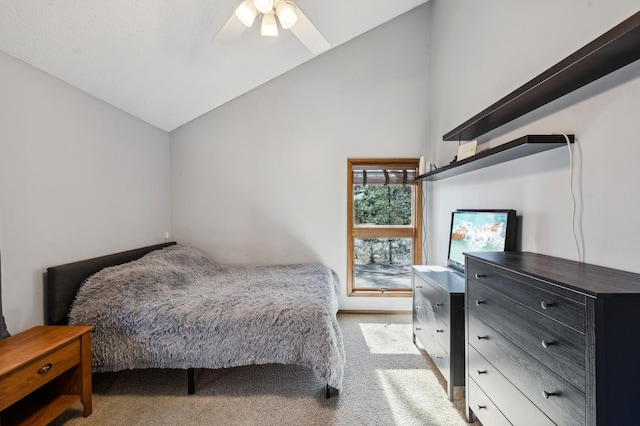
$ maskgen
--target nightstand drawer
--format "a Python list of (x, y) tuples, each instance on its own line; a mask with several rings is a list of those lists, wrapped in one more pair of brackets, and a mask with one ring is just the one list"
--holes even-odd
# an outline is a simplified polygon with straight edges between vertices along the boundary
[(79, 340), (74, 340), (48, 354), (36, 358), (8, 373), (0, 378), (0, 410), (4, 409), (50, 381), (80, 362), (80, 344)]
[(469, 312), (481, 319), (510, 340), (581, 390), (585, 391), (585, 336), (575, 331), (529, 309), (474, 281), (468, 281)]
[[(516, 279), (496, 271), (496, 269), (487, 268), (483, 265), (469, 260), (468, 267), (468, 278), (473, 280), (539, 313), (555, 320), (582, 333), (585, 333), (585, 296), (557, 287), (552, 287), (558, 292), (551, 292), (537, 286), (535, 280), (522, 277)], [(550, 288), (549, 283), (545, 287)]]

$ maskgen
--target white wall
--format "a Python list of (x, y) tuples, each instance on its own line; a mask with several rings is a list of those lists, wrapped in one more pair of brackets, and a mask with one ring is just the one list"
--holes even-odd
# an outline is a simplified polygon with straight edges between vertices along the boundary
[(426, 152), (429, 132), (428, 87), (428, 66), (429, 58), (428, 23), (429, 8), (427, 4), (321, 56), (178, 129), (171, 134), (172, 198), (172, 233), (176, 241), (199, 248), (218, 263), (259, 264), (304, 262), (323, 262), (339, 273), (343, 286), (340, 299), (340, 309), (410, 309), (410, 300), (406, 298), (346, 298), (346, 291), (347, 158), (416, 157)]
[[(458, 143), (441, 141), (444, 134), (566, 57), (639, 10), (638, 0), (568, 0), (559, 2), (554, 0), (531, 1), (527, 0), (433, 0), (431, 71), (432, 87), (431, 158), (439, 165), (447, 164), (456, 153)], [(640, 108), (640, 60), (479, 139), (494, 144), (508, 141), (527, 134), (574, 133), (579, 140), (573, 148), (576, 165), (574, 188), (578, 198), (577, 231), (587, 262), (640, 273), (640, 249), (636, 237), (640, 230), (635, 214), (640, 208), (636, 177), (640, 155), (638, 112)], [(454, 208), (492, 207), (515, 208), (522, 217), (521, 249), (576, 260), (578, 256), (572, 233), (572, 209), (569, 190), (569, 156), (566, 147), (429, 184), (427, 218), (429, 234), (429, 262), (444, 263), (446, 256), (449, 213)]]
[(43, 274), (49, 266), (161, 242), (170, 225), (170, 187), (169, 134), (137, 119), (62, 82), (0, 51), (0, 249), (2, 253), (2, 300), (9, 331), (15, 333), (43, 322)]

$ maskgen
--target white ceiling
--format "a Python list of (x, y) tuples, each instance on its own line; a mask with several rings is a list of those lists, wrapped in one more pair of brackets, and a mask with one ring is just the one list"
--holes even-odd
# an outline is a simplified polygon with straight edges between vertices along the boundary
[[(281, 30), (278, 38), (260, 37), (257, 23), (243, 34), (228, 47), (210, 42), (242, 0), (0, 0), (0, 50), (5, 52), (133, 115), (166, 131), (170, 131), (309, 60), (314, 57), (290, 31)], [(423, 0), (297, 0), (297, 5), (331, 44), (335, 47), (427, 1)]]

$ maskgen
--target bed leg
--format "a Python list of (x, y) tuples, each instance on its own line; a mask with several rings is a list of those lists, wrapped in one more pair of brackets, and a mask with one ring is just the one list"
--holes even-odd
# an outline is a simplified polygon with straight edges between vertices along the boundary
[(193, 368), (189, 368), (188, 370), (187, 368), (188, 382), (188, 394), (194, 394), (195, 392), (195, 375), (194, 373), (195, 369)]
[(329, 399), (331, 395), (330, 394), (330, 387), (327, 383), (326, 388), (326, 399)]

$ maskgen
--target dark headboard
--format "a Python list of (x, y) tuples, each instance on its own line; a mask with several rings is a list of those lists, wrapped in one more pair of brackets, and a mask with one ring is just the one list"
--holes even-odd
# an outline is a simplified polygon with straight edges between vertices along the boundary
[(2, 311), (2, 289), (1, 268), (1, 261), (0, 263), (0, 340), (10, 336), (9, 332), (8, 332), (7, 328)]
[(98, 257), (47, 268), (47, 275), (44, 292), (45, 298), (45, 325), (63, 325), (68, 323), (67, 317), (77, 291), (85, 279), (104, 268), (129, 262), (138, 259), (152, 251), (176, 244), (175, 242), (164, 243)]

